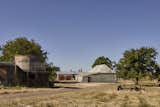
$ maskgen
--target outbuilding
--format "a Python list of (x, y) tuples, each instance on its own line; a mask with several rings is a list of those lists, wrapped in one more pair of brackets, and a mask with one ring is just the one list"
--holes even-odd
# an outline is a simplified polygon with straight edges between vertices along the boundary
[(67, 72), (59, 71), (58, 73), (57, 71), (57, 76), (56, 81), (59, 82), (71, 82), (76, 81), (76, 75), (78, 74), (72, 71), (73, 72)]
[(34, 86), (39, 87), (44, 86), (48, 86), (48, 80), (49, 74), (46, 70), (45, 65), (38, 57), (34, 56), (16, 55), (15, 58), (14, 62), (0, 62), (0, 85), (11, 86), (19, 85), (28, 86)]
[(107, 82), (112, 83), (117, 82), (117, 80), (116, 73), (106, 65), (104, 64), (102, 65), (98, 65), (96, 66), (88, 72), (78, 73), (80, 74), (76, 76), (76, 79), (80, 82)]

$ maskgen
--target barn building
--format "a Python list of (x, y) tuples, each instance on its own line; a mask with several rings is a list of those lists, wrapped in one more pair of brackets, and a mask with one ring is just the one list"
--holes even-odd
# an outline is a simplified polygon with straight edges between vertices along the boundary
[[(0, 85), (10, 86), (18, 84), (17, 83), (18, 81), (20, 85), (21, 82), (25, 82), (25, 77), (26, 73), (13, 63), (4, 62), (0, 62)], [(15, 71), (16, 69), (16, 73)]]
[(57, 76), (56, 81), (59, 82), (71, 82), (76, 81), (76, 77), (77, 73), (72, 71), (73, 72), (65, 72), (59, 71), (58, 73), (57, 71)]
[(76, 80), (79, 82), (109, 82), (113, 83), (118, 81), (117, 80), (116, 73), (106, 65), (104, 64), (102, 65), (98, 65), (96, 66), (88, 72), (86, 72), (78, 73), (80, 74), (76, 76)]
[(45, 64), (41, 62), (39, 58), (35, 56), (29, 55), (31, 56), (17, 55), (19, 56), (15, 56), (15, 60), (14, 63), (5, 62), (1, 62), (0, 65), (0, 84), (3, 85), (11, 86), (15, 85), (19, 85), (36, 86), (47, 86), (48, 84), (48, 72), (46, 72)]

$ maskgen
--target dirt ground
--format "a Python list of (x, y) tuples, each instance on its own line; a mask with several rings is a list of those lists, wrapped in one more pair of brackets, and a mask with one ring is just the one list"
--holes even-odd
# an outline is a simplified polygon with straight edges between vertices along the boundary
[(56, 87), (54, 88), (27, 88), (23, 87), (25, 88), (15, 89), (17, 88), (9, 89), (1, 89), (0, 92), (0, 102), (9, 100), (22, 99), (28, 99), (35, 97), (35, 98), (37, 97), (41, 97), (41, 96), (43, 97), (58, 94), (70, 92), (85, 90), (92, 89), (92, 88), (94, 89), (99, 87), (103, 87), (104, 85), (108, 85), (110, 84), (102, 83), (77, 83), (73, 84), (56, 84)]
[[(4, 89), (0, 89), (0, 107), (160, 107), (160, 89), (159, 87), (151, 86), (144, 86), (145, 90), (139, 91), (138, 92), (129, 90), (117, 91), (117, 86), (122, 83), (112, 83), (114, 84), (108, 83), (78, 83), (74, 84), (56, 84), (57, 88), (19, 88), (21, 89), (14, 88)], [(130, 82), (124, 82), (126, 83), (131, 84)]]

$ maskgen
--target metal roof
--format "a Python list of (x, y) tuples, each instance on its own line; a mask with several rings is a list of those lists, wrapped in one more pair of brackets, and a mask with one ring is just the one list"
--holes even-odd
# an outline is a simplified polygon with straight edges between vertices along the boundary
[(11, 62), (0, 62), (0, 66), (15, 66), (15, 64)]
[(97, 74), (115, 74), (115, 71), (109, 68), (107, 65), (103, 64), (102, 65), (98, 65), (93, 68), (88, 72), (83, 72), (77, 73), (82, 76), (87, 76)]
[(115, 73), (113, 70), (106, 65), (104, 64), (100, 65), (97, 65), (88, 72), (92, 73)]
[(72, 72), (62, 71), (58, 71), (55, 73), (60, 74), (69, 74), (67, 75), (72, 74), (79, 74), (76, 72)]

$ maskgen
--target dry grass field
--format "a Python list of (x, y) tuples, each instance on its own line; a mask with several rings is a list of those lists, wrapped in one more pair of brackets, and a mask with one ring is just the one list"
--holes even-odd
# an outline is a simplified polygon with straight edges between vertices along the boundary
[(133, 91), (127, 90), (117, 91), (117, 85), (120, 84), (132, 84), (129, 82), (122, 82), (124, 83), (111, 84), (97, 83), (93, 83), (85, 84), (87, 83), (69, 84), (59, 84), (57, 85), (63, 88), (55, 88), (51, 89), (47, 88), (36, 88), (38, 89), (30, 88), (21, 88), (15, 89), (17, 88), (9, 89), (1, 89), (0, 92), (0, 107), (160, 107), (160, 88), (155, 86), (151, 86), (152, 82), (144, 82), (145, 86), (142, 87), (146, 90), (138, 91)]

